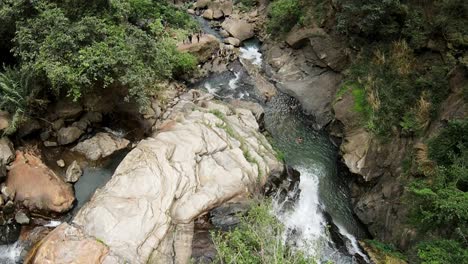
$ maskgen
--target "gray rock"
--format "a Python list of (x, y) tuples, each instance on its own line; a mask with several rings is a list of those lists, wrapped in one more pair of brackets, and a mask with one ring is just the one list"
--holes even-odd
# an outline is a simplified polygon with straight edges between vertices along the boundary
[(15, 205), (13, 201), (9, 200), (9, 202), (8, 200), (3, 208), (3, 213), (8, 214), (9, 214), (13, 213), (15, 209)]
[(240, 46), (240, 42), (241, 43), (239, 39), (233, 37), (229, 37), (225, 39), (224, 38), (224, 43), (229, 44), (230, 44), (236, 47)]
[(73, 161), (72, 164), (69, 165), (66, 171), (66, 173), (65, 180), (72, 183), (77, 182), (80, 177), (81, 177), (83, 172), (77, 161)]
[(58, 146), (58, 143), (53, 141), (44, 141), (44, 143), (43, 143), (45, 147), (54, 147)]
[(254, 25), (244, 20), (229, 18), (228, 18), (221, 24), (222, 28), (228, 32), (234, 37), (240, 40), (241, 41), (251, 38), (254, 36)]
[(319, 128), (321, 128), (328, 124), (333, 119), (332, 108), (332, 104), (335, 98), (335, 95), (342, 80), (342, 76), (332, 71), (327, 71), (316, 67), (315, 72), (303, 79), (299, 80), (284, 81), (278, 84), (278, 88), (282, 91), (296, 98), (301, 104), (302, 108), (306, 114), (313, 115)]
[(122, 149), (126, 148), (130, 142), (126, 139), (115, 136), (109, 133), (104, 133), (100, 132), (93, 137), (77, 144), (72, 150), (73, 151), (78, 152), (86, 156), (90, 160), (94, 161), (111, 155), (115, 152)]
[(80, 136), (85, 132), (78, 127), (74, 127), (72, 126), (70, 127), (61, 128), (58, 132), (57, 136), (57, 140), (59, 145), (66, 145), (74, 142), (80, 138)]
[(26, 213), (22, 211), (18, 211), (17, 213), (16, 211), (15, 217), (15, 221), (19, 224), (23, 225), (25, 224), (29, 224), (30, 220)]
[(4, 197), (10, 200), (14, 200), (15, 196), (15, 194), (14, 190), (11, 189), (4, 184), (2, 184), (1, 188), (1, 192)]
[(32, 134), (38, 131), (42, 128), (39, 122), (35, 119), (30, 118), (24, 122), (22, 122), (17, 131), (18, 136), (20, 137), (24, 137)]
[(296, 49), (301, 48), (306, 45), (311, 43), (310, 42), (309, 38), (313, 37), (322, 36), (326, 36), (326, 35), (325, 31), (321, 28), (317, 27), (307, 27), (305, 28), (295, 28), (289, 32), (287, 36), (286, 37), (286, 43), (291, 46), (291, 47)]
[(65, 161), (62, 159), (56, 161), (57, 165), (61, 168), (64, 168), (65, 166)]
[(244, 203), (228, 203), (220, 206), (214, 209), (210, 213), (210, 219), (214, 226), (222, 230), (229, 230), (235, 227), (240, 221), (240, 217), (245, 214), (249, 208), (248, 204)]
[(52, 123), (52, 129), (56, 131), (60, 130), (64, 125), (65, 123), (64, 124), (64, 120), (65, 119), (61, 118), (57, 120)]
[(0, 179), (7, 176), (6, 175), (7, 165), (13, 160), (15, 156), (14, 152), (13, 145), (10, 140), (6, 137), (2, 137), (4, 138), (0, 138)]
[(17, 241), (19, 237), (21, 231), (21, 227), (19, 224), (15, 223), (5, 223), (0, 225), (0, 245), (4, 245), (13, 243)]
[(54, 112), (59, 118), (70, 119), (78, 117), (82, 112), (83, 111), (83, 107), (78, 102), (74, 102), (68, 99), (63, 99), (65, 100), (61, 100), (55, 105), (54, 109), (56, 111)]
[(40, 135), (40, 139), (43, 141), (45, 141), (49, 139), (50, 138), (51, 132), (49, 130), (42, 132)]

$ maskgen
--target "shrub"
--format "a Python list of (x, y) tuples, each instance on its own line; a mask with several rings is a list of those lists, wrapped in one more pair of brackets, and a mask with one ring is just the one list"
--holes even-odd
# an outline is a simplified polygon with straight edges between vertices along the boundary
[(454, 163), (457, 157), (459, 157), (462, 153), (468, 149), (468, 120), (454, 120), (449, 123), (446, 128), (441, 131), (440, 134), (428, 141), (429, 149), (429, 156), (440, 165), (446, 166)]
[(267, 28), (270, 33), (277, 35), (279, 35), (288, 31), (298, 23), (303, 15), (302, 7), (299, 0), (277, 0), (271, 3), (268, 14), (269, 18)]
[(38, 94), (40, 91), (37, 86), (32, 85), (31, 74), (29, 71), (24, 71), (12, 68), (6, 67), (3, 72), (0, 72), (0, 110), (6, 111), (13, 115), (12, 122), (9, 127), (4, 133), (8, 135), (15, 132), (18, 125), (29, 116), (33, 108), (45, 105), (46, 101), (40, 100), (38, 98)]
[(418, 244), (417, 249), (417, 254), (422, 264), (433, 264), (456, 263), (465, 263), (468, 258), (468, 249), (456, 241), (450, 240), (436, 240)]
[(246, 264), (280, 263), (285, 264), (304, 264), (315, 263), (315, 261), (306, 257), (300, 251), (294, 251), (284, 244), (282, 236), (284, 229), (283, 225), (271, 213), (271, 201), (265, 200), (253, 204), (246, 216), (240, 216), (240, 224), (234, 229), (225, 233), (216, 232), (212, 233), (213, 240), (218, 254), (215, 263)]
[(136, 99), (141, 105), (148, 102), (148, 95), (156, 91), (155, 83), (195, 69), (196, 60), (192, 56), (180, 53), (176, 50), (170, 26), (177, 27), (184, 27), (189, 30), (193, 30), (193, 25), (188, 15), (173, 7), (163, 3), (146, 0), (100, 1), (84, 1), (45, 1), (35, 4), (36, 15), (17, 24), (15, 55), (21, 60), (22, 69), (33, 69), (37, 79), (43, 76), (47, 79), (53, 92), (58, 96), (68, 95), (76, 99), (91, 89), (113, 86), (121, 87), (128, 90), (128, 98)]

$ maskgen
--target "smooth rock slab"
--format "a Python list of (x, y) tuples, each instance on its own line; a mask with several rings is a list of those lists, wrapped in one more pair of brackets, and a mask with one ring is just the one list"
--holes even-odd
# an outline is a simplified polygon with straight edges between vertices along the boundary
[[(153, 136), (140, 142), (121, 163), (108, 183), (96, 192), (90, 201), (78, 213), (72, 222), (88, 237), (99, 238), (110, 250), (112, 257), (107, 257), (101, 262), (88, 263), (117, 263), (124, 262), (140, 264), (155, 260), (165, 263), (188, 263), (190, 254), (194, 218), (238, 196), (248, 196), (251, 190), (265, 183), (267, 176), (273, 173), (281, 173), (283, 166), (276, 158), (274, 151), (266, 139), (259, 131), (259, 127), (251, 111), (244, 109), (235, 109), (224, 104), (212, 102), (197, 91), (192, 91), (181, 97), (179, 102), (168, 112), (168, 119), (161, 125)], [(74, 244), (61, 243), (54, 252), (68, 252), (73, 256), (80, 256), (81, 250)], [(48, 255), (40, 254), (36, 260), (40, 261)], [(58, 263), (62, 263), (59, 258), (54, 258)]]

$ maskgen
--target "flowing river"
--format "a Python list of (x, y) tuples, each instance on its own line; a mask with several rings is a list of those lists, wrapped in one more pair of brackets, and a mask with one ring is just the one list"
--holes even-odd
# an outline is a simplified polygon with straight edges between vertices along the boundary
[[(269, 101), (265, 103), (257, 93), (253, 83), (244, 68), (235, 63), (228, 67), (229, 71), (221, 74), (215, 74), (198, 83), (193, 87), (203, 89), (222, 99), (240, 99), (260, 103), (265, 111), (265, 123), (266, 129), (272, 136), (274, 145), (284, 154), (286, 163), (301, 173), (299, 188), (294, 191), (299, 193), (292, 206), (285, 207), (285, 200), (279, 196), (274, 199), (274, 213), (285, 226), (284, 242), (303, 251), (321, 262), (344, 263), (369, 263), (368, 259), (359, 246), (357, 240), (367, 237), (365, 231), (354, 217), (352, 211), (346, 181), (337, 173), (337, 149), (329, 139), (328, 135), (321, 131), (314, 130), (311, 118), (302, 114), (300, 106), (296, 100), (280, 92)], [(240, 50), (240, 58), (250, 60), (256, 67), (262, 67), (262, 55), (260, 51), (260, 43), (254, 39), (244, 43)], [(294, 192), (286, 197), (295, 197)], [(206, 23), (201, 25), (206, 28)]]

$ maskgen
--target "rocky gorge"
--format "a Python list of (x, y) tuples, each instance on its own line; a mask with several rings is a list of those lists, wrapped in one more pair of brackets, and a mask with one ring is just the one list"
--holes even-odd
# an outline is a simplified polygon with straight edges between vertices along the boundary
[[(252, 197), (264, 193), (273, 198), (273, 213), (285, 227), (284, 242), (323, 261), (339, 263), (405, 263), (363, 241), (370, 237), (394, 244), (403, 250), (411, 247), (417, 239), (417, 231), (405, 221), (409, 211), (402, 199), (405, 190), (403, 168), (406, 152), (425, 147), (419, 143), (437, 132), (449, 120), (466, 117), (466, 105), (462, 94), (468, 78), (462, 68), (450, 73), (450, 95), (442, 104), (439, 116), (421, 137), (397, 137), (390, 142), (383, 142), (362, 126), (362, 117), (354, 110), (355, 98), (351, 91), (340, 91), (348, 67), (356, 55), (343, 38), (332, 31), (323, 23), (294, 28), (281, 40), (273, 39), (264, 29), (269, 1), (259, 1), (254, 10), (242, 10), (236, 1), (220, 0), (174, 1), (201, 23), (202, 31), (178, 43), (177, 50), (196, 55), (199, 63), (196, 75), (182, 82), (162, 83), (166, 90), (152, 100), (147, 108), (140, 109), (134, 104), (120, 100), (123, 96), (118, 88), (108, 94), (89, 94), (78, 102), (64, 100), (51, 105), (43, 119), (30, 120), (13, 136), (0, 139), (1, 216), (0, 241), (10, 247), (0, 249), (0, 255), (22, 243), (26, 246), (17, 249), (21, 255), (5, 260), (14, 263), (20, 259), (26, 263), (202, 263), (212, 263), (217, 256), (209, 230), (230, 230), (238, 224), (238, 214), (244, 214)], [(104, 167), (109, 162), (116, 163), (99, 184), (84, 187), (91, 167)], [(0, 111), (0, 129), (7, 129), (13, 117)], [(79, 199), (76, 193), (85, 187), (90, 193)]]

